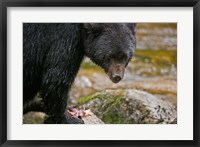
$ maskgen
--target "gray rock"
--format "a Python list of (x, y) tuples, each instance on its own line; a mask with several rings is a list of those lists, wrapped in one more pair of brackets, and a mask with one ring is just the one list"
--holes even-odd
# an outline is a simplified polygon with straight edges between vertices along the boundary
[(135, 90), (105, 90), (107, 91), (100, 92), (90, 96), (84, 97), (79, 101), (80, 107), (81, 108), (92, 109), (90, 110), (106, 123), (113, 124), (165, 124), (178, 123), (175, 121), (177, 117), (177, 110), (175, 105), (169, 102), (159, 98), (149, 93), (143, 91)]
[(75, 85), (77, 85), (82, 88), (91, 87), (92, 87), (92, 84), (89, 78), (85, 76), (80, 76), (82, 77), (78, 77), (80, 78), (75, 81)]
[(104, 122), (98, 118), (95, 114), (91, 112), (90, 115), (87, 116), (82, 118), (85, 124), (104, 124)]

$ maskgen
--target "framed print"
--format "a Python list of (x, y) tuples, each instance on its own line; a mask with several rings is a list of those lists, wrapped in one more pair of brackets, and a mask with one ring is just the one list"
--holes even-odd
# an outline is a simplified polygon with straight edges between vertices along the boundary
[(67, 1), (62, 0), (40, 1), (9, 0), (1, 2), (1, 26), (0, 30), (1, 34), (0, 42), (1, 48), (0, 52), (1, 84), (0, 111), (1, 115), (1, 146), (38, 146), (42, 145), (49, 146), (147, 146), (199, 146), (199, 114), (198, 110), (199, 100), (199, 69), (199, 62), (198, 58), (199, 52), (199, 16), (200, 2), (184, 0), (180, 1), (154, 1), (148, 2), (144, 0), (140, 1), (122, 1), (118, 0), (114, 1)]

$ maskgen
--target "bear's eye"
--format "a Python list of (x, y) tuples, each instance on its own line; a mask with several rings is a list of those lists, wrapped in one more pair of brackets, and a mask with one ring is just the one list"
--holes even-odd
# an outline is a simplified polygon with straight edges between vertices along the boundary
[(109, 60), (110, 60), (114, 57), (113, 56), (112, 54), (108, 55), (107, 55), (106, 59)]
[(123, 54), (120, 54), (117, 56), (118, 60), (122, 61), (126, 61), (127, 59), (127, 55), (122, 53)]
[(127, 56), (127, 55), (123, 53), (119, 53), (117, 54), (111, 54), (107, 56), (107, 60), (110, 61), (111, 60), (115, 60), (121, 62), (126, 62), (128, 57)]
[(93, 34), (93, 38), (99, 37), (101, 34), (101, 32), (96, 30), (95, 30), (91, 33)]

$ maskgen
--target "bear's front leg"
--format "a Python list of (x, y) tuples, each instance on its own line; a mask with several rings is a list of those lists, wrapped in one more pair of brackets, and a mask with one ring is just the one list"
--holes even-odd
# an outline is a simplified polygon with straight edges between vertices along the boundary
[(83, 120), (69, 115), (67, 112), (67, 89), (63, 90), (61, 89), (53, 90), (53, 93), (50, 89), (48, 90), (43, 90), (47, 92), (42, 93), (42, 95), (44, 99), (44, 108), (45, 112), (48, 116), (44, 123), (53, 124), (83, 124), (84, 122)]
[(45, 97), (44, 98), (44, 106), (45, 112), (48, 116), (44, 122), (44, 123), (49, 124), (84, 124), (84, 121), (82, 119), (72, 116), (67, 113), (67, 102), (66, 98), (62, 97), (58, 97), (56, 98), (57, 93), (50, 96), (49, 94)]
[(45, 123), (58, 124), (82, 124), (84, 123), (82, 119), (76, 118), (72, 116), (69, 116), (68, 112), (67, 114), (67, 106), (68, 92), (71, 86), (71, 82), (72, 83), (68, 77), (67, 79), (67, 73), (61, 71), (65, 71), (66, 70), (61, 70), (57, 68), (53, 69), (52, 67), (51, 69), (47, 70), (46, 74), (43, 77), (42, 85), (41, 90), (41, 95), (43, 99), (44, 104), (44, 108), (45, 112), (48, 116), (46, 120), (45, 119)]

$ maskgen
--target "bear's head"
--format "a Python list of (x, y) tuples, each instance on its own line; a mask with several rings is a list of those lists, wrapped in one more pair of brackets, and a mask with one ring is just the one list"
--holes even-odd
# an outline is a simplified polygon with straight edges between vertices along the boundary
[(85, 23), (84, 26), (83, 32), (83, 36), (84, 48), (86, 56), (90, 58), (93, 62), (103, 68), (108, 75), (112, 82), (117, 83), (123, 78), (125, 69), (129, 62), (132, 58), (134, 51), (136, 47), (135, 30), (135, 23)]

